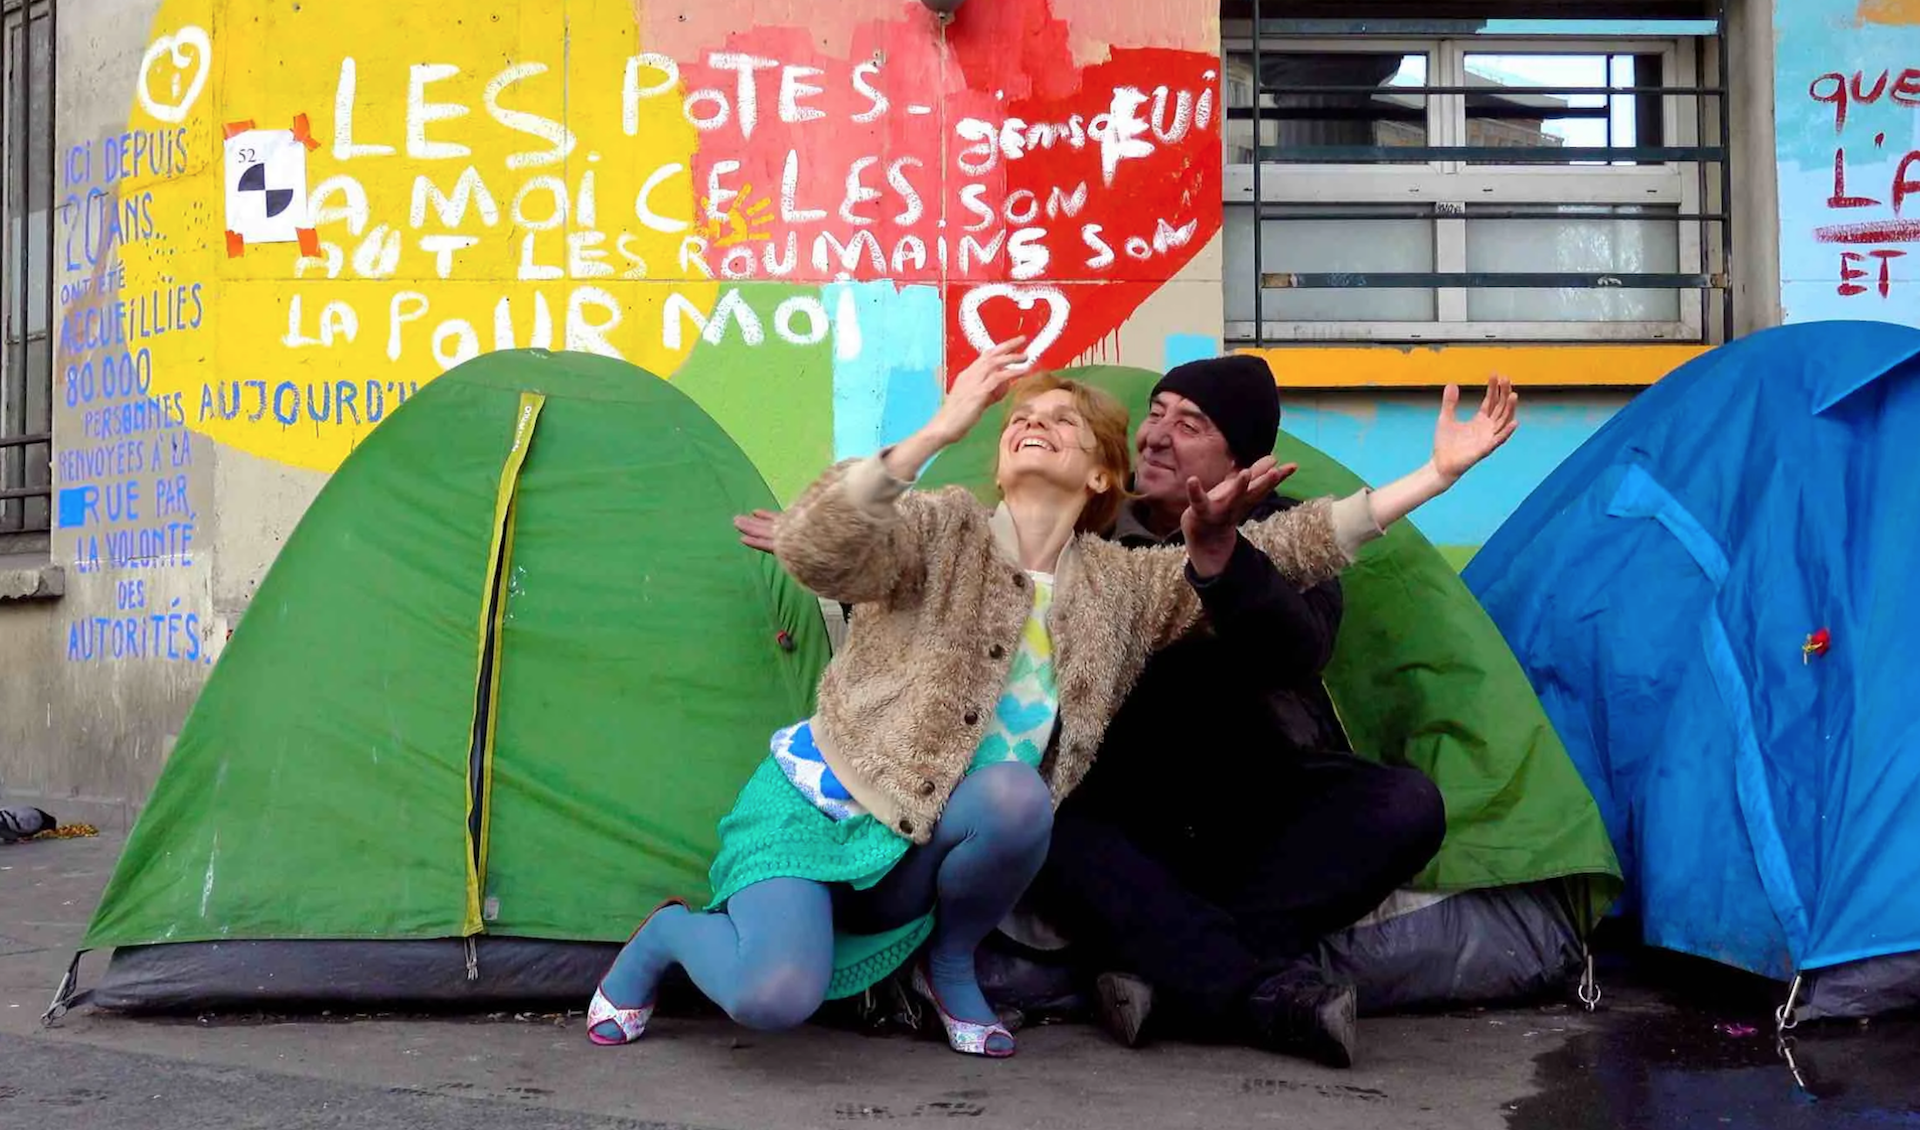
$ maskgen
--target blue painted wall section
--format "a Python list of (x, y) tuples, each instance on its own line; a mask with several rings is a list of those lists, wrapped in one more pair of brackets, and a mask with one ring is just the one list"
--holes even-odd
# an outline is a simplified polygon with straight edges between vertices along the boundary
[(1163, 345), (1163, 372), (1186, 362), (1219, 356), (1222, 351), (1218, 340), (1208, 335), (1177, 333), (1167, 335)]
[(944, 328), (943, 310), (936, 287), (917, 285), (898, 287), (892, 282), (884, 280), (824, 287), (822, 300), (827, 309), (836, 311), (849, 296), (855, 304), (862, 341), (857, 349), (835, 348), (833, 387), (833, 437), (835, 459), (864, 456), (907, 437), (933, 416), (943, 395), (938, 376)]

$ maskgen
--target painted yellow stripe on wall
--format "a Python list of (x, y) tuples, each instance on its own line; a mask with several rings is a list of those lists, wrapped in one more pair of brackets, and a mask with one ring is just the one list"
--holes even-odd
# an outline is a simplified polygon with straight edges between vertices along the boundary
[(1645, 387), (1710, 348), (1698, 345), (1423, 345), (1419, 346), (1294, 346), (1236, 351), (1265, 357), (1282, 387), (1298, 389), (1415, 388), (1484, 384), (1489, 374), (1503, 374), (1517, 385), (1576, 387)]

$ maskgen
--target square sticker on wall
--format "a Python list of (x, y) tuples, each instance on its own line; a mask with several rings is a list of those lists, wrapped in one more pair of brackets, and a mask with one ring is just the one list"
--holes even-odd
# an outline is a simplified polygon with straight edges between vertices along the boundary
[(233, 134), (225, 140), (225, 229), (247, 243), (298, 243), (300, 230), (309, 227), (307, 212), (307, 149), (292, 130), (247, 129)]

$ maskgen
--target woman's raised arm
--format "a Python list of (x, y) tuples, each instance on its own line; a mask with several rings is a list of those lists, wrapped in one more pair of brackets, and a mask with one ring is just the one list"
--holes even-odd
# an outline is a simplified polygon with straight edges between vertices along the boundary
[(1018, 338), (987, 350), (957, 377), (936, 415), (913, 435), (871, 457), (834, 465), (773, 522), (772, 549), (787, 572), (818, 596), (848, 604), (885, 601), (925, 574), (922, 550), (924, 523), (934, 517), (929, 506), (901, 505), (922, 468), (940, 451), (965, 437), (1009, 385), (1030, 367), (1021, 351), (1025, 339)]

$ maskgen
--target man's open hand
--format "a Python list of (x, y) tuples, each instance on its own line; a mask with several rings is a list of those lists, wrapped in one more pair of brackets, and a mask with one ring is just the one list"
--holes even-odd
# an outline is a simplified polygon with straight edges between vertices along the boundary
[(1505, 443), (1516, 430), (1519, 396), (1509, 379), (1496, 375), (1490, 378), (1481, 406), (1472, 417), (1462, 422), (1456, 414), (1460, 391), (1457, 385), (1449, 384), (1443, 391), (1442, 408), (1436, 424), (1432, 463), (1448, 484), (1457, 481), (1464, 473)]
[(1203, 489), (1198, 479), (1190, 477), (1187, 482), (1188, 506), (1182, 516), (1181, 523), (1190, 561), (1198, 575), (1204, 578), (1216, 576), (1224, 570), (1235, 546), (1238, 528), (1254, 507), (1297, 469), (1297, 464), (1277, 466), (1272, 456), (1266, 456), (1249, 468), (1233, 473), (1210, 490)]

